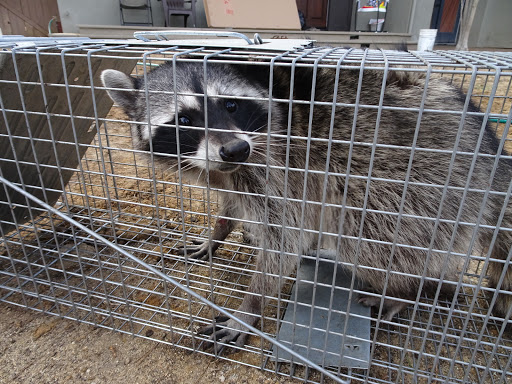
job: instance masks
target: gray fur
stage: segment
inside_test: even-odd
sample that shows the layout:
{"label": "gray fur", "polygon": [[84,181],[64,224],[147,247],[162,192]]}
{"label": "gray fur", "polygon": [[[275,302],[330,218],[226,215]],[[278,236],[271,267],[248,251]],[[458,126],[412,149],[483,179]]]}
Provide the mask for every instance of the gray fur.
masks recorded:
{"label": "gray fur", "polygon": [[[463,258],[445,255],[447,250],[475,255],[489,247],[494,230],[479,227],[473,248],[469,249],[480,209],[484,206],[480,225],[507,228],[499,231],[491,257],[505,261],[512,243],[512,207],[507,203],[502,223],[497,222],[504,205],[504,196],[492,192],[506,192],[512,176],[512,163],[507,159],[500,159],[494,181],[489,178],[496,156],[478,156],[464,201],[463,196],[474,153],[496,155],[498,142],[492,131],[483,126],[481,117],[466,114],[456,156],[452,157],[466,96],[442,79],[429,79],[424,109],[449,111],[453,113],[424,112],[418,124],[418,114],[425,86],[425,78],[405,72],[391,72],[387,77],[383,106],[405,108],[410,110],[382,110],[376,142],[390,147],[373,147],[378,112],[377,108],[359,107],[354,125],[355,109],[359,71],[343,70],[339,78],[336,102],[347,104],[336,108],[332,138],[339,141],[332,144],[327,180],[324,172],[308,173],[304,205],[304,172],[295,170],[325,171],[329,144],[327,139],[330,133],[332,105],[316,105],[313,110],[312,129],[308,130],[310,104],[293,104],[290,136],[312,137],[307,158],[307,140],[291,139],[288,160],[285,153],[289,103],[272,103],[271,148],[267,154],[267,136],[245,133],[251,142],[251,154],[247,163],[269,164],[278,168],[243,165],[223,173],[210,165],[210,186],[243,193],[223,193],[220,216],[237,218],[261,224],[244,224],[262,248],[272,250],[258,256],[255,273],[240,309],[240,319],[252,324],[258,320],[262,307],[261,296],[274,295],[280,287],[276,275],[289,276],[297,265],[297,254],[316,249],[319,229],[323,231],[321,248],[336,249],[339,262],[358,265],[356,273],[374,293],[415,301],[422,276],[427,276],[422,289],[437,289],[439,279],[457,281]],[[264,82],[246,80],[244,70],[218,64],[209,68],[209,84],[227,84],[226,93],[269,96]],[[378,106],[384,72],[365,70],[358,105]],[[335,76],[333,69],[318,69],[315,100],[332,103],[333,99]],[[120,104],[132,119],[147,121],[145,95],[134,93],[132,103],[127,104],[125,99],[110,91],[112,98]],[[149,90],[173,91],[172,66],[166,65],[147,75]],[[189,64],[178,67],[178,91],[189,89],[192,82],[200,82],[203,88],[202,65]],[[312,70],[297,68],[294,83],[294,99],[310,101]],[[289,99],[290,70],[275,68],[273,98]],[[174,102],[171,95],[151,95],[149,103],[154,114],[174,113]],[[240,326],[230,319],[226,324],[233,331],[208,329],[216,338],[242,345],[246,339],[239,337]],[[512,307],[512,295],[504,293],[499,295],[493,312],[503,319]],[[490,276],[489,285],[495,287],[504,269],[504,263],[491,262],[485,273]],[[223,240],[233,228],[233,221],[217,223],[213,236],[214,240]],[[386,320],[404,307],[403,303],[389,299],[385,303]],[[240,130],[229,121],[209,121],[209,127]],[[512,291],[512,267],[508,264],[502,290]],[[205,258],[208,254],[208,243],[192,249],[192,257]],[[189,172],[192,179],[204,179],[206,173],[197,164]],[[231,134],[210,131],[209,140],[227,140]],[[409,164],[416,128],[420,124],[411,169]],[[380,301],[364,296],[360,299],[363,304],[380,306]],[[142,146],[147,146],[139,127],[133,132]],[[107,74],[102,77],[106,86],[129,82],[111,81]],[[490,187],[491,192],[484,205],[483,192]],[[450,187],[442,201],[443,188],[447,182]],[[263,109],[268,111],[268,101],[260,101]],[[460,223],[456,230],[453,221],[458,219]],[[469,112],[477,111],[470,102]],[[266,125],[257,132],[268,132]],[[404,195],[404,183],[407,178],[408,186]],[[441,220],[437,228],[435,219],[439,216]],[[288,161],[289,173],[283,170]],[[447,181],[452,159],[451,176]],[[219,243],[210,245],[214,251]],[[286,137],[275,137],[276,132]],[[261,77],[268,80],[268,73]]]}

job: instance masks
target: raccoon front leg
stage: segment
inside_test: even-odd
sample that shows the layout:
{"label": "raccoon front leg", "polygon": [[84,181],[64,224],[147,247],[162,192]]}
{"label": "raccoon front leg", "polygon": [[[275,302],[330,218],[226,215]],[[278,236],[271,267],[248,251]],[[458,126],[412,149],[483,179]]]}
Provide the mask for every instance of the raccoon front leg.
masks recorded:
{"label": "raccoon front leg", "polygon": [[225,239],[231,232],[234,228],[234,224],[233,220],[223,218],[219,218],[216,222],[213,232],[212,237],[212,241],[194,241],[194,246],[180,247],[178,250],[178,254],[185,255],[185,249],[188,257],[194,259],[207,260],[209,256],[209,250],[211,249],[212,255],[216,251]]}
{"label": "raccoon front leg", "polygon": [[[241,304],[237,311],[236,317],[249,325],[254,326],[261,317],[261,311],[264,307],[266,303],[266,297],[274,296],[281,287],[283,282],[278,276],[290,276],[296,265],[296,258],[289,255],[281,255],[275,252],[267,252],[263,255],[260,253],[257,257],[256,266],[256,270],[251,280],[250,284]],[[233,319],[217,318],[217,322],[213,325],[207,326],[199,330],[198,333],[209,335],[211,339],[221,343],[225,343],[234,342],[236,346],[241,347],[246,343],[248,335],[246,328]],[[218,353],[222,352],[224,346],[219,346]]]}

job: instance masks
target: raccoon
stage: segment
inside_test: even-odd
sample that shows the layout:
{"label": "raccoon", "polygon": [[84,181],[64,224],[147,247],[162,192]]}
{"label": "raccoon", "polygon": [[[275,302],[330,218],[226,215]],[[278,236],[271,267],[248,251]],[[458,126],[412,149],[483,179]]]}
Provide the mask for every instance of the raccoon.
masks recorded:
{"label": "raccoon", "polygon": [[[241,220],[261,250],[257,257],[256,270],[236,316],[252,326],[258,321],[265,303],[262,298],[274,295],[280,288],[281,276],[290,276],[297,266],[297,255],[322,248],[335,249],[337,260],[354,272],[367,285],[359,300],[363,305],[380,307],[383,294],[382,318],[389,321],[408,304],[402,300],[416,300],[419,290],[436,290],[442,281],[447,291],[456,286],[466,257],[492,245],[491,260],[481,272],[489,276],[489,285],[500,289],[492,312],[507,321],[512,309],[512,270],[509,253],[512,242],[512,209],[505,195],[512,177],[512,163],[505,153],[497,153],[500,144],[493,132],[483,122],[478,110],[459,89],[440,78],[430,78],[404,71],[363,70],[322,68],[250,65],[208,63],[205,79],[203,63],[177,61],[176,65],[164,64],[149,72],[145,78],[135,79],[113,69],[102,72],[102,81],[110,96],[133,121],[132,132],[137,147],[154,155],[166,167],[177,166],[192,179],[219,189],[221,203],[211,242],[186,247],[188,257],[206,260],[233,229],[237,220]],[[243,345],[247,336],[243,327],[233,320],[225,320],[219,328],[207,327],[201,331],[218,340]]]}

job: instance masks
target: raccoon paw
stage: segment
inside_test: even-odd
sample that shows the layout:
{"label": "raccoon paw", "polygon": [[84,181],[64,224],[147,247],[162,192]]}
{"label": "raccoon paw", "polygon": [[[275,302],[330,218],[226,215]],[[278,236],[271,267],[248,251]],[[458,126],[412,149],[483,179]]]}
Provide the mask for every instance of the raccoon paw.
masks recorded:
{"label": "raccoon paw", "polygon": [[[406,308],[408,304],[400,301],[389,299],[384,299],[382,315],[381,319],[385,321],[392,321],[393,317]],[[358,302],[363,305],[369,307],[374,307],[378,310],[381,304],[381,297],[373,296],[359,295]]]}
{"label": "raccoon paw", "polygon": [[256,236],[251,233],[248,226],[244,225],[243,228],[242,237],[243,235],[243,242],[246,244],[252,245],[256,245],[258,244],[258,240]]}
{"label": "raccoon paw", "polygon": [[[208,241],[193,240],[193,246],[186,246],[186,254],[189,258],[194,259],[202,260],[204,261],[208,260],[209,256],[209,250],[210,246]],[[178,255],[185,255],[185,246],[180,246],[177,251]],[[217,247],[211,246],[212,254],[214,253]]]}
{"label": "raccoon paw", "polygon": [[228,343],[233,343],[236,347],[240,348],[244,346],[249,335],[243,331],[243,326],[237,322],[227,317],[221,316],[217,316],[213,324],[202,328],[198,330],[198,334],[211,335],[210,340],[207,345],[206,348],[212,347],[216,353],[221,355]]}

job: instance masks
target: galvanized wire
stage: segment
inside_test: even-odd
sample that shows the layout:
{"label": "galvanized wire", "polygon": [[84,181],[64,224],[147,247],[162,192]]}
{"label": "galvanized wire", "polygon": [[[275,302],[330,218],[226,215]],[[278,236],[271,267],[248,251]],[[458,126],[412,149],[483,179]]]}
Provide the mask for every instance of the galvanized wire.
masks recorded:
{"label": "galvanized wire", "polygon": [[[0,155],[0,176],[6,199],[0,203],[15,212],[26,208],[25,217],[0,218],[0,301],[54,315],[89,323],[271,371],[310,382],[472,382],[506,383],[512,379],[512,341],[503,324],[487,309],[496,302],[496,289],[486,286],[482,273],[492,260],[490,250],[478,255],[472,246],[479,230],[492,231],[491,249],[499,231],[512,231],[502,223],[512,192],[512,181],[501,192],[491,189],[491,181],[498,176],[498,161],[512,161],[509,130],[512,118],[512,54],[505,52],[407,52],[331,48],[293,49],[283,52],[230,48],[163,46],[149,42],[137,44],[74,40],[17,42],[3,40],[1,56],[10,58],[16,75],[11,79],[0,78],[1,87],[15,87],[21,104],[8,107],[6,96],[0,92],[0,140],[8,142],[14,156]],[[259,246],[243,242],[240,230],[225,240],[217,253],[209,252],[209,262],[202,263],[174,254],[179,246],[189,249],[192,240],[212,240],[215,219],[231,219],[220,214],[216,195],[245,193],[186,181],[179,160],[176,176],[159,167],[150,144],[149,161],[143,159],[144,151],[131,147],[126,123],[146,124],[151,131],[154,110],[148,99],[153,91],[144,86],[149,121],[133,121],[118,114],[101,116],[98,97],[106,91],[97,81],[98,62],[102,60],[118,60],[134,64],[134,75],[146,80],[152,68],[168,61],[172,67],[182,62],[202,63],[206,80],[211,64],[241,65],[246,63],[270,69],[268,94],[258,99],[269,106],[268,126],[276,105],[284,105],[288,112],[283,133],[275,134],[268,131],[254,134],[266,140],[266,151],[271,153],[271,137],[282,140],[285,164],[247,163],[249,167],[265,168],[267,179],[273,170],[284,171],[284,195],[272,196],[268,187],[252,196],[266,201],[263,223],[248,217],[240,222],[299,232],[301,240],[314,233],[321,238],[335,239],[338,248],[308,250],[300,243],[296,254],[286,249],[283,230],[280,249],[272,249],[265,240]],[[404,248],[426,253],[428,261],[433,253],[462,259],[465,263],[455,285],[456,299],[442,299],[439,287],[432,297],[419,291],[394,323],[381,320],[382,304],[373,317],[360,318],[351,312],[357,295],[365,292],[353,275],[347,287],[330,286],[327,325],[344,316],[340,330],[335,332],[342,340],[338,353],[339,367],[322,367],[284,342],[276,341],[276,333],[285,323],[283,312],[301,307],[300,298],[292,298],[294,277],[278,276],[285,286],[270,302],[259,327],[243,324],[258,339],[241,348],[242,356],[220,355],[216,349],[204,350],[209,338],[196,333],[198,327],[212,323],[217,313],[233,317],[254,273],[254,260],[257,252],[295,257],[299,268],[301,257],[319,261],[317,255],[333,257],[344,239],[357,244],[354,260],[338,263],[353,273],[360,268],[378,269],[360,262],[361,245],[367,242],[390,247],[390,272],[393,254]],[[398,240],[403,222],[412,219],[430,222],[435,235],[441,225],[467,228],[472,233],[467,251],[455,251],[456,230],[447,249],[436,249],[433,236],[428,244],[402,244]],[[386,75],[396,70],[423,76],[425,84],[419,106],[386,106]],[[445,127],[456,132],[453,149],[422,147],[417,142],[426,114],[457,115],[459,126]],[[414,141],[400,146],[378,141],[382,114],[405,110],[416,117]],[[371,347],[367,369],[341,367],[346,347],[352,341],[347,333],[350,319],[370,320],[372,336],[358,341]],[[464,133],[464,120],[474,116],[482,118],[482,128],[487,125],[497,131],[498,155],[478,152],[483,130],[473,152],[457,148]],[[441,76],[466,94],[459,110],[425,108],[430,82]],[[411,179],[411,168],[419,153],[451,158],[444,185]],[[403,212],[409,188],[435,188],[441,195],[440,206],[432,216]],[[407,151],[409,162],[403,177],[380,178],[372,174],[379,150]],[[473,223],[462,219],[462,206],[455,217],[443,217],[442,210],[446,195],[460,192],[461,200],[476,192],[483,200]],[[404,192],[395,212],[369,207],[370,182],[395,184]],[[347,182],[342,201],[329,201],[326,190],[330,177],[366,182],[362,206],[351,206]],[[363,237],[364,217],[375,214],[393,217],[397,224],[392,241]],[[315,100],[317,72],[327,68],[336,73],[331,102]],[[378,103],[370,106],[360,99],[364,74],[370,69],[383,74],[382,82],[374,85]],[[338,81],[348,70],[359,73],[353,103],[337,99]],[[301,206],[299,226],[288,222],[285,214],[273,221],[269,201]],[[457,187],[448,183],[456,157],[471,159],[466,185]],[[373,139],[363,143],[355,140],[361,112],[374,110]],[[302,68],[311,68],[310,100],[294,100],[294,91],[301,86],[292,75]],[[482,157],[492,162],[487,189],[471,185],[471,175]],[[350,137],[335,139],[334,115],[343,109],[352,111]],[[292,73],[288,98],[277,99],[272,76],[283,67]],[[496,225],[482,222],[482,212],[489,198],[503,198],[503,207]],[[295,135],[291,113],[297,104],[308,108],[307,135]],[[358,147],[368,151],[369,168],[366,174],[354,174],[349,161]],[[331,150],[337,145],[348,149],[347,168],[341,172],[330,171]],[[329,130],[324,138],[313,137],[316,108],[328,108]],[[304,350],[323,353],[322,362],[328,358],[328,332],[321,348],[314,347],[315,327],[309,328],[303,343]],[[357,234],[343,233],[342,220],[348,212],[358,212],[362,218]],[[295,142],[303,143],[307,160],[302,170],[289,166]],[[319,168],[309,166],[314,143],[324,143],[327,161]],[[87,116],[76,114],[76,93],[90,94],[92,113]],[[302,172],[301,198],[290,197],[288,179],[291,172]],[[62,89],[67,112],[55,113],[49,107],[53,90]],[[47,81],[46,59],[57,58],[63,81]],[[306,206],[315,206],[322,213],[319,228],[306,228]],[[70,60],[85,60],[84,84],[70,77]],[[319,201],[307,197],[311,176],[321,176],[322,183]],[[85,121],[97,130],[93,142],[81,143],[79,125]],[[304,367],[274,361],[271,349],[292,354]],[[211,111],[205,109],[205,136],[229,131],[211,124]],[[78,165],[69,167],[59,155],[60,145],[68,145]],[[341,212],[337,228],[325,228],[323,220],[331,209]],[[342,291],[351,299],[346,310],[335,309],[333,296]],[[27,104],[28,90],[38,88],[44,109]],[[317,273],[308,282],[313,289],[311,307],[316,307],[320,286]],[[25,58],[34,59],[34,77],[18,73]],[[73,138],[59,140],[58,119],[65,119]],[[32,148],[33,158],[21,158],[15,147],[21,140]],[[48,128],[48,136],[37,137],[33,117],[41,118]],[[446,279],[429,277],[425,268],[422,275],[401,275],[419,279],[421,285]],[[40,143],[48,144],[56,163],[47,162],[47,157],[37,149]],[[10,181],[1,169],[13,165],[20,180]],[[22,116],[26,134],[10,123],[12,116]],[[55,171],[56,183],[46,185],[43,175],[48,170]],[[206,92],[185,94],[202,98],[205,106],[211,96]],[[22,168],[28,166],[34,169],[37,177],[28,179]],[[176,86],[169,93],[177,106],[180,93]],[[48,205],[49,193],[62,193],[58,201]],[[24,199],[13,201],[8,190],[16,190]],[[148,328],[161,332],[159,337],[147,335]],[[294,314],[294,336],[301,330]],[[177,160],[194,158],[178,151]],[[385,302],[387,282],[379,296]],[[239,101],[252,98],[241,96],[228,97]],[[75,175],[67,182],[64,176],[67,171]],[[179,122],[168,127],[179,132]],[[211,160],[205,160],[207,176]],[[505,280],[505,269],[497,285]],[[510,265],[512,252],[504,262]]]}

